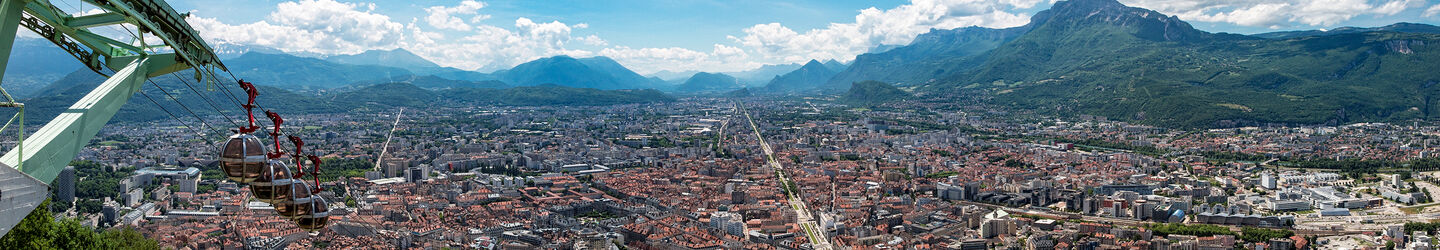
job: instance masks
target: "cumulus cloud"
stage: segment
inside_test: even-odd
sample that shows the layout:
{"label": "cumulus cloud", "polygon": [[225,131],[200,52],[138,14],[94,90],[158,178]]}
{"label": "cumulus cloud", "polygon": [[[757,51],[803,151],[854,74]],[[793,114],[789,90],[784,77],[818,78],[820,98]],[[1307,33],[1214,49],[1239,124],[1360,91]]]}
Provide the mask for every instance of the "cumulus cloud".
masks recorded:
{"label": "cumulus cloud", "polygon": [[277,5],[277,9],[261,21],[245,24],[227,24],[212,18],[192,16],[186,20],[210,42],[217,44],[234,44],[255,45],[275,48],[287,52],[304,52],[326,54],[358,53],[365,50],[395,48],[404,36],[406,25],[392,21],[388,16],[369,12],[375,8],[373,4],[366,5],[337,2],[333,0],[304,0],[296,2],[284,2]]}
{"label": "cumulus cloud", "polygon": [[746,61],[748,56],[741,48],[715,44],[713,50],[709,53],[679,47],[657,48],[633,48],[625,46],[617,46],[600,50],[596,55],[609,57],[642,74],[648,74],[664,70],[675,72],[694,70],[714,72],[741,71],[757,67],[758,63]]}
{"label": "cumulus cloud", "polygon": [[1333,26],[1361,15],[1395,15],[1409,8],[1420,7],[1425,1],[1411,0],[1120,0],[1128,5],[1155,10],[1164,13],[1178,16],[1182,19],[1193,21],[1230,23],[1245,26],[1280,28],[1289,26],[1293,23],[1311,26]]}
{"label": "cumulus cloud", "polygon": [[719,58],[722,62],[738,62],[748,58],[748,54],[743,49],[736,47],[728,46],[720,44],[714,44],[713,47],[712,54]]}
{"label": "cumulus cloud", "polygon": [[[576,57],[607,56],[638,72],[677,71],[741,71],[765,64],[802,62],[814,59],[847,61],[879,45],[904,45],[931,29],[951,29],[970,26],[1001,28],[1023,25],[1029,22],[1029,13],[1056,0],[914,0],[890,9],[868,8],[859,10],[852,21],[831,23],[818,28],[798,30],[781,23],[761,23],[739,30],[709,48],[636,48],[616,44],[598,35],[581,33],[592,24],[518,17],[511,22],[494,22],[485,12],[488,4],[474,0],[466,0],[450,5],[423,7],[425,12],[402,22],[374,12],[375,4],[320,0],[289,0],[276,5],[276,10],[258,21],[247,23],[227,23],[201,15],[193,15],[187,19],[213,45],[235,44],[269,47],[290,53],[320,55],[355,54],[366,50],[404,48],[444,66],[483,71],[502,69],[543,57],[566,55]],[[1230,23],[1244,26],[1278,28],[1298,25],[1331,26],[1365,15],[1394,15],[1426,5],[1426,0],[1119,0],[1128,5],[1150,9],[1192,21]],[[1440,15],[1440,3],[1422,11],[1425,18]]]}
{"label": "cumulus cloud", "polygon": [[594,35],[583,36],[575,39],[587,45],[596,46],[604,46],[608,45],[608,42],[598,36]]}
{"label": "cumulus cloud", "polygon": [[[496,69],[508,67],[545,56],[568,55],[580,57],[593,56],[594,52],[568,49],[566,45],[574,41],[603,47],[607,42],[597,36],[572,37],[572,30],[588,27],[584,24],[570,25],[557,21],[537,22],[528,18],[517,18],[512,26],[473,25],[461,20],[466,15],[473,15],[472,22],[489,17],[478,13],[486,4],[474,1],[466,1],[454,6],[437,6],[426,8],[428,15],[405,24],[394,21],[388,16],[370,12],[375,8],[373,4],[344,3],[333,0],[301,0],[279,3],[276,10],[263,20],[251,23],[229,24],[212,18],[193,15],[186,20],[212,44],[232,44],[271,47],[289,53],[325,55],[354,54],[368,50],[404,48],[441,65],[467,69]],[[430,26],[429,30],[416,22]]]}
{"label": "cumulus cloud", "polygon": [[1433,17],[1437,15],[1440,15],[1440,4],[1435,4],[1437,5],[1432,6],[1425,10],[1423,16],[1426,17]]}
{"label": "cumulus cloud", "polygon": [[798,32],[779,23],[758,24],[745,29],[743,37],[729,36],[730,39],[756,52],[768,61],[785,63],[806,61],[812,59],[833,59],[848,61],[878,45],[906,45],[917,36],[931,29],[951,29],[970,26],[1002,28],[1023,25],[1028,22],[1028,14],[1012,13],[1006,10],[1018,8],[1031,8],[1042,0],[1015,0],[995,1],[973,0],[914,0],[909,3],[892,9],[882,10],[872,7],[860,11],[852,23],[832,23],[824,28]]}
{"label": "cumulus cloud", "polygon": [[[419,39],[406,43],[406,48],[441,65],[467,69],[477,69],[483,71],[491,71],[506,68],[543,57],[562,55],[581,57],[594,56],[594,52],[581,50],[567,49],[567,45],[576,41],[587,44],[604,44],[604,40],[596,36],[573,36],[572,32],[579,25],[570,25],[559,21],[536,22],[530,18],[516,18],[514,25],[509,28],[489,25],[475,25],[467,32],[462,32],[463,36],[452,39],[431,39],[423,41]],[[417,28],[416,32],[425,33]]]}
{"label": "cumulus cloud", "polygon": [[470,22],[478,22],[489,18],[489,15],[477,15],[478,10],[486,6],[483,2],[467,0],[454,7],[438,6],[427,7],[425,10],[428,14],[425,20],[430,26],[443,29],[447,29],[463,31],[471,30],[471,26],[458,16],[463,15],[471,15]]}

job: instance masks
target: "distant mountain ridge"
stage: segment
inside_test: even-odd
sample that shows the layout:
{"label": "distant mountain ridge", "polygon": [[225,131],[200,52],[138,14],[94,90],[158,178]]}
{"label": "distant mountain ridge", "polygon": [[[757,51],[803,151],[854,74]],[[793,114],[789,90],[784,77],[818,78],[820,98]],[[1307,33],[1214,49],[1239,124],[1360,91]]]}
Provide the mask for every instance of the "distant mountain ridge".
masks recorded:
{"label": "distant mountain ridge", "polygon": [[804,65],[796,62],[789,64],[774,64],[764,65],[758,68],[750,70],[738,72],[726,72],[726,74],[735,77],[748,86],[755,87],[761,87],[767,84],[777,76],[787,74],[800,68]]}
{"label": "distant mountain ridge", "polygon": [[539,59],[518,65],[513,68],[492,73],[497,79],[516,86],[533,86],[547,84],[553,84],[561,86],[581,88],[612,89],[635,89],[654,88],[658,83],[633,72],[609,58],[601,57],[578,59],[567,56],[557,56]]}
{"label": "distant mountain ridge", "polygon": [[[303,94],[272,86],[256,85],[260,93],[256,101],[265,107],[289,114],[330,113],[350,112],[359,109],[394,107],[455,107],[473,105],[535,106],[546,105],[607,105],[674,101],[674,98],[654,90],[604,90],[547,85],[498,89],[484,87],[494,83],[460,81],[424,76],[409,81],[443,87],[429,88],[407,82],[388,82],[334,89],[329,94]],[[210,106],[212,102],[232,119],[241,116],[241,111],[226,93],[242,93],[235,84],[216,85],[214,91],[200,88],[192,90],[175,77],[157,77],[152,81],[172,94],[168,95],[157,88],[148,84],[122,107],[110,123],[171,119],[164,110],[179,116],[193,126],[203,126],[187,115],[190,110],[206,118],[219,114]],[[104,81],[103,77],[88,70],[77,70],[38,92],[36,97],[20,100],[27,105],[27,122],[36,125],[51,120]],[[229,126],[211,119],[211,126]],[[204,101],[196,91],[210,100]],[[191,110],[180,108],[181,103]],[[180,74],[194,74],[187,71]]]}
{"label": "distant mountain ridge", "polygon": [[981,62],[977,57],[1019,36],[1030,29],[1028,25],[1014,28],[996,29],[977,27],[967,27],[950,30],[934,30],[920,35],[908,45],[890,49],[880,53],[863,54],[856,57],[855,61],[827,82],[822,88],[834,90],[848,89],[851,83],[866,80],[873,80],[898,83],[908,85],[927,83],[976,66]]}
{"label": "distant mountain ridge", "polygon": [[71,55],[47,40],[19,37],[15,39],[4,75],[3,86],[12,97],[21,98],[30,97],[52,83],[63,78],[75,70],[85,68],[82,64]]}
{"label": "distant mountain ridge", "polygon": [[1414,23],[1406,23],[1402,22],[1385,26],[1368,28],[1354,27],[1344,27],[1328,30],[1314,30],[1292,31],[1286,31],[1263,33],[1252,35],[1258,37],[1272,39],[1284,39],[1300,37],[1346,34],[1383,31],[1409,33],[1417,33],[1440,34],[1440,26]]}
{"label": "distant mountain ridge", "polygon": [[796,70],[774,78],[763,87],[764,90],[777,93],[800,92],[805,92],[817,89],[837,73],[831,68],[816,60],[811,60]]}
{"label": "distant mountain ridge", "polygon": [[362,81],[378,81],[394,79],[403,79],[415,74],[405,69],[391,67],[370,65],[358,65],[337,63],[319,59],[281,54],[270,54],[251,52],[225,62],[231,72],[243,79],[259,85],[274,86],[292,90],[323,89],[339,87]]}
{"label": "distant mountain ridge", "polygon": [[326,61],[345,64],[381,66],[405,69],[416,74],[427,75],[446,72],[457,71],[464,71],[459,69],[443,67],[435,63],[404,49],[395,49],[391,50],[371,50],[352,55],[336,55],[325,58]]}
{"label": "distant mountain ridge", "polygon": [[675,88],[677,92],[704,92],[727,91],[740,89],[745,87],[739,80],[726,74],[720,73],[713,73],[699,72],[690,77],[683,83]]}

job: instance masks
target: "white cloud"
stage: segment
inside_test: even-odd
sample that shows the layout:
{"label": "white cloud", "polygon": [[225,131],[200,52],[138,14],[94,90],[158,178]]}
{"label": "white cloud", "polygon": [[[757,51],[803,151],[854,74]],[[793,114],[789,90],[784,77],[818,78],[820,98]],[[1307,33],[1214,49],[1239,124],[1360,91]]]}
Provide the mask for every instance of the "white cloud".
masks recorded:
{"label": "white cloud", "polygon": [[524,17],[516,19],[512,28],[505,28],[488,25],[477,25],[457,39],[431,39],[427,41],[415,39],[407,44],[406,48],[441,65],[467,69],[477,69],[483,71],[489,71],[507,68],[522,63],[543,57],[562,55],[581,57],[593,56],[595,52],[565,48],[573,41],[604,47],[605,41],[599,37],[594,35],[579,37],[571,36],[575,26],[556,21],[540,23]]}
{"label": "white cloud", "polygon": [[642,74],[662,70],[680,71],[685,69],[689,69],[688,65],[702,64],[710,56],[705,53],[677,47],[663,48],[641,48],[637,49],[624,46],[615,46],[617,47],[601,49],[599,55],[606,56],[621,62],[627,62],[626,66],[630,67],[634,70],[643,70]]}
{"label": "white cloud", "polygon": [[600,50],[596,55],[609,57],[619,62],[640,74],[648,74],[664,70],[675,72],[687,71],[692,70],[714,72],[737,71],[758,67],[758,63],[745,61],[747,54],[739,48],[715,44],[713,52],[707,53],[678,47],[660,48],[632,48],[625,46],[617,46]]}
{"label": "white cloud", "polygon": [[719,58],[722,62],[740,62],[740,61],[748,58],[748,54],[744,50],[740,48],[728,46],[720,44],[714,44],[712,54]]}
{"label": "white cloud", "polygon": [[[405,25],[393,21],[387,16],[369,12],[374,8],[373,4],[365,5],[342,3],[331,0],[303,0],[296,2],[283,2],[264,20],[252,23],[232,25],[221,22],[213,18],[191,16],[186,20],[210,42],[216,44],[233,44],[256,45],[275,48],[287,52],[303,52],[325,54],[340,54],[359,53],[365,50],[395,48],[404,37]],[[356,10],[360,7],[365,7],[365,11]]]}
{"label": "white cloud", "polygon": [[27,29],[18,29],[17,32],[17,37],[26,38],[40,38],[40,36],[39,35],[32,32]]}
{"label": "white cloud", "polygon": [[[545,56],[568,55],[579,57],[593,56],[595,52],[567,49],[566,45],[574,41],[605,47],[606,42],[597,36],[572,37],[572,31],[589,25],[568,25],[558,21],[536,22],[528,18],[516,18],[513,27],[504,28],[495,26],[465,24],[457,15],[472,15],[483,18],[489,17],[477,12],[486,5],[480,2],[467,1],[453,7],[442,6],[426,8],[430,15],[412,20],[407,24],[392,21],[390,17],[372,12],[373,4],[344,3],[333,0],[302,0],[277,4],[277,9],[263,20],[251,23],[228,24],[213,18],[192,15],[188,20],[212,45],[231,44],[271,47],[288,53],[328,55],[361,53],[366,50],[404,48],[441,65],[466,69],[479,69],[490,70],[504,68]],[[417,23],[422,21],[430,26],[428,30]]]}
{"label": "white cloud", "polygon": [[[272,47],[289,53],[319,55],[352,54],[375,49],[404,48],[444,66],[485,71],[508,68],[518,64],[543,57],[565,55],[577,57],[608,56],[638,72],[677,71],[741,71],[764,64],[804,62],[812,59],[848,61],[878,45],[904,45],[931,29],[951,29],[970,26],[999,28],[1023,25],[1029,22],[1028,12],[1056,0],[917,0],[889,9],[868,8],[857,11],[853,21],[833,23],[809,30],[797,30],[780,23],[757,24],[744,29],[709,48],[634,48],[611,42],[598,35],[582,33],[592,24],[518,17],[508,25],[481,24],[493,16],[484,13],[488,4],[474,0],[467,0],[451,5],[424,7],[425,12],[404,21],[373,12],[375,5],[331,0],[291,0],[277,4],[275,11],[256,22],[232,24],[199,15],[187,19],[212,45],[233,44]],[[1329,26],[1367,15],[1394,15],[1426,5],[1425,0],[1120,0],[1128,5],[1151,9],[1190,21],[1230,23],[1245,26],[1278,28],[1298,25]],[[1425,18],[1440,15],[1440,3],[1423,11]]]}
{"label": "white cloud", "polygon": [[1273,3],[1271,4],[1258,4],[1250,6],[1238,8],[1229,12],[1223,12],[1211,14],[1204,14],[1204,10],[1197,10],[1179,14],[1182,19],[1193,21],[1212,22],[1220,22],[1231,23],[1246,26],[1273,27],[1279,27],[1284,25],[1288,21],[1285,16],[1272,14],[1292,6],[1287,3]]}
{"label": "white cloud", "polygon": [[1120,0],[1126,5],[1150,9],[1167,14],[1178,16],[1185,21],[1220,22],[1247,26],[1277,28],[1287,27],[1296,24],[1311,26],[1333,26],[1362,15],[1392,15],[1400,13],[1406,9],[1423,5],[1425,1],[1407,0]]}
{"label": "white cloud", "polygon": [[489,15],[476,15],[479,9],[485,7],[485,3],[467,0],[454,7],[439,6],[435,6],[424,8],[428,15],[425,19],[430,26],[443,29],[447,29],[463,31],[468,31],[472,27],[456,15],[472,15],[470,22],[478,22],[489,18]]}
{"label": "white cloud", "polygon": [[583,36],[575,39],[587,45],[596,46],[604,46],[608,45],[608,42],[598,36],[594,35]]}
{"label": "white cloud", "polygon": [[999,28],[1023,25],[1028,22],[1028,14],[1009,13],[1004,9],[1029,8],[1037,4],[1042,0],[1018,0],[996,1],[970,0],[914,0],[910,3],[886,10],[871,8],[861,10],[852,23],[832,23],[824,28],[798,32],[778,23],[759,24],[744,30],[745,35],[738,37],[730,35],[730,39],[753,50],[770,62],[786,63],[806,61],[812,59],[835,59],[843,61],[852,60],[854,56],[865,52],[878,45],[906,45],[917,36],[932,29],[951,29],[970,26],[978,26]]}
{"label": "white cloud", "polygon": [[1435,4],[1437,5],[1432,6],[1425,10],[1423,16],[1426,17],[1433,17],[1437,15],[1440,15],[1440,4]]}

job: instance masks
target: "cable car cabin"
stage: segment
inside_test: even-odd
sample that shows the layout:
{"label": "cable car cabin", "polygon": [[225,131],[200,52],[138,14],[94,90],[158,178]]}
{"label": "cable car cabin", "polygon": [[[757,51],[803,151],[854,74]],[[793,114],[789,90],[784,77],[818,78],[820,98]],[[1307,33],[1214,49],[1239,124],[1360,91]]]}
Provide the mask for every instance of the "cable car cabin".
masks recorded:
{"label": "cable car cabin", "polygon": [[316,230],[324,228],[328,225],[329,213],[328,203],[321,197],[316,196],[312,200],[310,207],[310,213],[296,218],[294,220],[299,228],[307,230]]}
{"label": "cable car cabin", "polygon": [[290,198],[293,183],[301,181],[292,179],[291,171],[287,165],[281,160],[269,160],[261,172],[256,179],[249,183],[253,196],[258,200],[268,203],[275,204]]}
{"label": "cable car cabin", "polygon": [[296,181],[291,184],[290,194],[288,198],[272,204],[276,212],[281,216],[289,218],[296,218],[302,216],[311,214],[312,193],[311,192],[312,188],[306,183],[302,181]]}
{"label": "cable car cabin", "polygon": [[260,173],[266,164],[267,159],[265,149],[262,143],[257,137],[247,134],[237,134],[230,137],[228,141],[221,148],[220,164],[228,179],[241,183],[248,183],[254,180]]}

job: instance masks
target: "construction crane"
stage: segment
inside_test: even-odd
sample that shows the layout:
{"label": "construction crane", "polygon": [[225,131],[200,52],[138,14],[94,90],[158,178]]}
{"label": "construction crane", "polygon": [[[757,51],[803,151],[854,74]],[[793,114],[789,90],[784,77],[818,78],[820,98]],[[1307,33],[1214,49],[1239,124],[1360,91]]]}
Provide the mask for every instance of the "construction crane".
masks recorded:
{"label": "construction crane", "polygon": [[[195,80],[209,79],[212,83],[218,77],[216,72],[229,72],[211,48],[185,20],[186,14],[178,13],[162,0],[80,0],[98,10],[81,13],[69,13],[56,6],[49,0],[0,0],[0,80],[4,75],[19,27],[23,27],[58,46],[78,60],[88,69],[108,78],[55,118],[26,138],[24,130],[24,104],[16,101],[0,85],[0,107],[17,109],[13,122],[18,118],[19,139],[16,146],[0,157],[0,221],[0,235],[6,234],[49,195],[48,186],[79,152],[135,93],[151,78],[193,69]],[[124,42],[94,33],[92,29],[103,27],[113,28],[118,26],[131,33],[136,43]],[[323,227],[323,220],[311,214],[295,220],[320,221]],[[161,44],[147,44],[147,37],[157,38]],[[297,166],[302,159],[301,155],[294,155]],[[250,131],[255,130],[252,114]],[[11,127],[8,122],[0,131]],[[252,95],[248,108],[254,105]],[[309,174],[318,174],[317,168]],[[312,164],[318,165],[318,158]]]}

